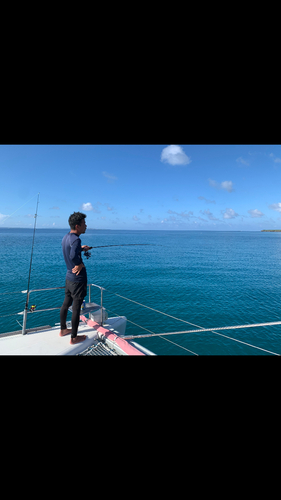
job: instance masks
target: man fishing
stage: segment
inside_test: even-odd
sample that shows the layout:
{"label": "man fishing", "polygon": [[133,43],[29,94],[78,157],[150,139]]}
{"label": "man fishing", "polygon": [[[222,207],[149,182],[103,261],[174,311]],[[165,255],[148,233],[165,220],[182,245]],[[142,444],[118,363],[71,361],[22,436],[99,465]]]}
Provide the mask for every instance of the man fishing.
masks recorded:
{"label": "man fishing", "polygon": [[[60,321],[61,325],[60,336],[71,334],[70,344],[75,344],[86,340],[86,335],[77,335],[80,318],[80,311],[83,300],[87,293],[87,276],[86,269],[82,260],[81,253],[83,251],[87,252],[91,247],[85,245],[81,246],[81,240],[79,236],[85,233],[87,226],[85,222],[86,215],[79,212],[75,212],[69,217],[68,221],[71,231],[65,235],[62,241],[62,248],[65,261],[67,268],[65,287],[65,298],[60,311]],[[72,328],[67,330],[66,321],[68,309],[72,304]]]}

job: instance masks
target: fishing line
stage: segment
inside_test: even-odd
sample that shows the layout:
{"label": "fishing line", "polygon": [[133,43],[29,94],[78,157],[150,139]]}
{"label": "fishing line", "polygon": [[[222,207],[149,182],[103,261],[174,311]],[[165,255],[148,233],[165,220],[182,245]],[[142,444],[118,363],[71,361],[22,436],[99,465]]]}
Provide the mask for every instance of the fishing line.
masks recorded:
{"label": "fishing line", "polygon": [[36,198],[34,197],[38,195],[34,195],[34,196],[20,207],[13,212],[13,213],[9,215],[4,219],[0,222],[1,223],[5,222],[5,221],[19,210],[25,206],[27,204],[33,199]]}

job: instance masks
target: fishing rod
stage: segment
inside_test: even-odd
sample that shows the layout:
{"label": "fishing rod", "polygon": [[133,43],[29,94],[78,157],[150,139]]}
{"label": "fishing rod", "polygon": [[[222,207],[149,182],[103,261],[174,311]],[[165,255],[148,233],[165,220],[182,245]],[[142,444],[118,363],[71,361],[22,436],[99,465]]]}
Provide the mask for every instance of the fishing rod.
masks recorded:
{"label": "fishing rod", "polygon": [[26,289],[27,297],[24,312],[23,318],[23,322],[22,333],[25,334],[26,332],[26,326],[27,316],[29,297],[29,291],[31,274],[32,264],[33,253],[35,236],[37,217],[38,207],[39,201],[39,197],[40,193],[38,193],[36,211],[34,218],[35,218],[34,225],[33,235],[33,239],[31,253],[30,264],[28,282],[27,291]]}
{"label": "fishing rod", "polygon": [[[153,245],[151,244],[121,244],[117,245],[113,245],[97,246],[93,246],[89,247],[89,250],[95,248],[93,249],[100,248],[114,247],[127,246],[144,246]],[[87,259],[89,259],[91,257],[91,253],[88,251],[84,251],[84,254]]]}

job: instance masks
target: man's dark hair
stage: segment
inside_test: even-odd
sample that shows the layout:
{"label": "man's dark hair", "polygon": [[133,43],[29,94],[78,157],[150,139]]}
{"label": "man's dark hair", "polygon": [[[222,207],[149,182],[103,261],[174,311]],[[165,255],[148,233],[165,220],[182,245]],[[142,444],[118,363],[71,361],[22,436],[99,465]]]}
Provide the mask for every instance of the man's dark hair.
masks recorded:
{"label": "man's dark hair", "polygon": [[78,212],[73,212],[75,213],[71,214],[68,220],[69,225],[72,230],[75,230],[75,226],[77,225],[81,225],[82,220],[86,218],[87,216],[88,215]]}

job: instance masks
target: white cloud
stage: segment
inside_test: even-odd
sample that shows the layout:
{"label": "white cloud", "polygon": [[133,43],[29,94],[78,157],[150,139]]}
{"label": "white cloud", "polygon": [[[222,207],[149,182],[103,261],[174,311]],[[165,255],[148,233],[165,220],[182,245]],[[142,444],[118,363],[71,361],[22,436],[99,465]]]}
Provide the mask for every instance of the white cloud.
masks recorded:
{"label": "white cloud", "polygon": [[256,218],[264,216],[264,214],[262,212],[257,209],[252,209],[248,210],[248,212],[251,216],[252,218]]}
{"label": "white cloud", "polygon": [[269,205],[269,208],[277,211],[281,213],[281,203],[276,203]]}
{"label": "white cloud", "polygon": [[206,197],[200,196],[197,198],[200,200],[205,200],[206,203],[214,203],[215,205],[216,201],[214,199],[213,201],[205,198]]}
{"label": "white cloud", "polygon": [[140,221],[140,217],[139,219],[136,215],[131,218],[135,221]]}
{"label": "white cloud", "polygon": [[109,172],[103,171],[102,174],[105,178],[106,177],[109,183],[112,183],[118,179],[117,177],[113,175],[108,173]]}
{"label": "white cloud", "polygon": [[167,163],[171,165],[185,165],[191,163],[191,158],[186,155],[181,147],[177,145],[170,145],[162,150],[161,157],[161,161]]}
{"label": "white cloud", "polygon": [[220,187],[219,183],[216,182],[216,181],[209,178],[208,181],[209,179],[209,185],[212,187],[219,189],[219,185]]}
{"label": "white cloud", "polygon": [[225,190],[229,192],[234,192],[233,185],[232,181],[224,181],[219,184],[217,181],[210,179],[209,180],[209,185],[214,188],[219,189]]}
{"label": "white cloud", "polygon": [[272,158],[274,159],[272,160],[276,163],[281,163],[281,159],[277,157],[272,153],[268,155]]}
{"label": "white cloud", "polygon": [[249,162],[245,160],[241,157],[240,157],[236,159],[236,162],[240,163],[244,165],[249,166],[250,164]]}
{"label": "white cloud", "polygon": [[3,215],[5,214],[0,213],[0,221],[1,221],[6,218],[10,216],[7,215]]}
{"label": "white cloud", "polygon": [[202,214],[207,216],[209,220],[220,220],[216,218],[215,218],[213,214],[213,212],[212,214],[208,208],[207,210],[203,210],[205,211],[200,210],[200,214],[201,212]]}
{"label": "white cloud", "polygon": [[108,211],[112,212],[112,214],[116,214],[118,212],[113,211],[116,209],[114,207],[109,205],[108,203],[104,203],[104,204],[107,208],[107,212]]}
{"label": "white cloud", "polygon": [[229,192],[232,192],[233,190],[233,185],[232,181],[223,181],[221,184],[221,189],[223,189]]}
{"label": "white cloud", "polygon": [[228,208],[224,211],[222,211],[223,215],[223,218],[226,219],[231,219],[236,217],[240,215],[239,214],[235,212],[232,208]]}
{"label": "white cloud", "polygon": [[83,203],[82,206],[82,210],[89,211],[93,210],[93,207],[91,203],[89,202],[87,203]]}
{"label": "white cloud", "polygon": [[179,213],[175,211],[173,211],[169,209],[167,213],[172,214],[174,214],[181,217],[189,219],[193,214],[192,210],[191,212],[190,210],[187,214],[186,211]]}

